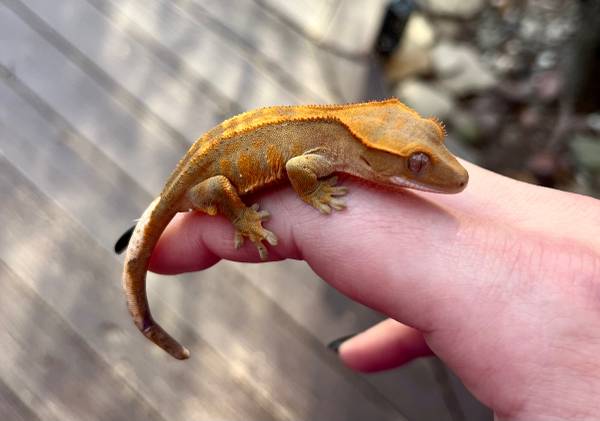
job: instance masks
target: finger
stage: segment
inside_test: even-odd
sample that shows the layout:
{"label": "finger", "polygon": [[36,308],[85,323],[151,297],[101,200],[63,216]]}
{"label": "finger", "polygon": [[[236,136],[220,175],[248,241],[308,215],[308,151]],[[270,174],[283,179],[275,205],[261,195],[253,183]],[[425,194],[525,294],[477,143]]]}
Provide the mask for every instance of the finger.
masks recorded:
{"label": "finger", "polygon": [[392,319],[387,319],[380,323],[342,343],[338,350],[340,357],[345,364],[355,370],[363,372],[375,372],[395,368],[407,363],[418,357],[434,355],[426,343],[421,332],[396,321]]}
{"label": "finger", "polygon": [[[488,209],[481,205],[462,210],[461,200],[474,201],[477,190],[462,198],[467,191],[453,196],[416,194],[411,192],[377,189],[347,178],[344,183],[349,189],[347,210],[333,215],[322,215],[306,204],[288,187],[268,191],[257,198],[262,208],[271,212],[273,218],[264,225],[279,238],[277,247],[267,247],[268,259],[299,258],[306,260],[320,276],[349,297],[420,330],[429,331],[441,324],[461,324],[469,313],[450,311],[458,306],[471,307],[472,299],[485,284],[481,282],[482,262],[492,263],[501,261],[504,248],[491,246],[508,243],[508,239],[491,237],[512,234],[489,228]],[[197,211],[175,217],[161,238],[151,260],[151,269],[161,273],[175,273],[203,269],[222,259],[258,262],[261,257],[249,241],[238,250],[234,248],[234,228],[224,217],[209,217]],[[471,180],[481,177],[495,177],[492,173],[470,166]],[[511,271],[510,266],[495,263],[494,270]],[[490,192],[482,192],[478,202],[487,203]],[[497,273],[500,279],[508,273]],[[499,219],[494,225],[503,225]]]}
{"label": "finger", "polygon": [[[264,209],[269,211],[273,217],[263,225],[279,239],[277,247],[267,246],[268,260],[294,258],[306,260],[319,275],[348,296],[375,309],[423,330],[430,330],[433,317],[442,310],[428,311],[434,299],[440,296],[440,290],[449,291],[449,286],[440,287],[439,283],[451,276],[448,269],[455,267],[456,256],[461,251],[448,239],[453,239],[461,222],[448,211],[412,193],[376,189],[348,179],[344,182],[349,188],[347,211],[333,215],[321,215],[311,206],[300,200],[295,192],[289,187],[269,191],[256,198]],[[254,262],[262,261],[252,242],[246,242],[237,251],[234,246],[234,227],[223,217],[206,215],[198,211],[177,215],[164,232],[153,253],[149,268],[155,272],[169,274],[199,270],[210,266],[222,258],[235,261]],[[464,258],[464,266],[468,266],[468,259]]]}
{"label": "finger", "polygon": [[[466,189],[458,195],[437,195],[433,193],[421,194],[441,204],[447,204],[475,215],[486,215],[490,220],[501,221],[508,225],[522,228],[528,231],[545,233],[557,232],[557,228],[567,227],[556,236],[571,237],[588,242],[593,247],[600,247],[600,214],[591,203],[594,199],[584,196],[542,187],[512,179],[492,172],[465,161],[460,160],[471,175]],[[572,220],[586,219],[589,224],[573,224]],[[536,207],[543,210],[543,214],[536,214],[531,211]],[[553,202],[553,206],[546,205]]]}

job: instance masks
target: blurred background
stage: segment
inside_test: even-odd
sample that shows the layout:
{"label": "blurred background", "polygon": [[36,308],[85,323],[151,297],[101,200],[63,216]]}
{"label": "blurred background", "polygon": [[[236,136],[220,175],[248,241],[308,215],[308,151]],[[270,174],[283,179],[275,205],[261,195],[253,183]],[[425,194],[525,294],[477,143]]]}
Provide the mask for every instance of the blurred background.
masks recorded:
{"label": "blurred background", "polygon": [[393,372],[365,376],[346,370],[324,345],[340,336],[366,328],[383,317],[346,299],[320,280],[303,262],[288,261],[254,266],[222,262],[209,270],[168,279],[149,275],[150,302],[157,320],[192,350],[192,358],[183,363],[173,360],[138,333],[127,314],[120,282],[122,259],[111,251],[115,240],[146,207],[192,142],[203,132],[236,113],[265,105],[354,102],[396,96],[424,114],[437,116],[446,123],[450,148],[462,157],[493,170],[524,181],[600,197],[600,1],[357,0],[0,0],[0,287],[0,420],[328,419],[333,420],[492,420],[491,412],[476,401],[437,358],[421,359]]}
{"label": "blurred background", "polygon": [[489,169],[523,181],[600,197],[600,38],[600,2],[592,0],[568,1],[559,0],[495,1],[393,1],[388,9],[386,24],[375,47],[385,62],[385,77],[395,95],[425,114],[438,116],[446,123],[452,144],[458,154]]}

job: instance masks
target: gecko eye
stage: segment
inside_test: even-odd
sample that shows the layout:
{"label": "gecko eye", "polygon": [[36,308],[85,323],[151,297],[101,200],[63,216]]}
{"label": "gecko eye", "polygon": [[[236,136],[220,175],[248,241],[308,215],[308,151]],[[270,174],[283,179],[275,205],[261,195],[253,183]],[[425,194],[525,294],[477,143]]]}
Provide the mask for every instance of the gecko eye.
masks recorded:
{"label": "gecko eye", "polygon": [[408,160],[408,169],[414,174],[412,175],[417,175],[423,171],[430,163],[430,159],[428,155],[422,152],[416,152],[411,155]]}

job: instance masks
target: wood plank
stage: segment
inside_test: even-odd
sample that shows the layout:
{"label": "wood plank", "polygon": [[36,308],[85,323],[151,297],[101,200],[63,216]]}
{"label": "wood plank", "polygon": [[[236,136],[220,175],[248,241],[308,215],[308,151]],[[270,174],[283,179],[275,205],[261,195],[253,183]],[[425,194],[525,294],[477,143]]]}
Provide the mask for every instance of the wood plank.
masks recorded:
{"label": "wood plank", "polygon": [[[89,0],[114,21],[118,21],[121,27],[152,51],[161,50],[161,57],[168,57],[179,69],[182,65],[208,80],[213,81],[227,98],[234,99],[246,109],[282,103],[316,102],[305,90],[291,92],[269,73],[257,68],[254,62],[248,60],[241,56],[239,50],[224,41],[221,37],[192,21],[176,7],[168,2],[144,1],[145,2],[104,0]],[[172,28],[168,32],[163,28]]]}
{"label": "wood plank", "polygon": [[[213,0],[203,1],[173,0],[169,1],[159,0],[161,7],[175,7],[188,17],[195,26],[208,29],[230,44],[242,56],[263,72],[270,75],[278,81],[279,85],[299,96],[309,94],[313,102],[341,102],[344,98],[337,98],[327,82],[327,78],[323,70],[321,56],[323,52],[308,40],[292,30],[280,20],[265,12],[263,8],[251,1],[241,0]],[[138,7],[146,8],[147,2],[137,0]]]}
{"label": "wood plank", "polygon": [[[259,63],[264,61],[269,62],[268,70],[273,73],[285,73],[287,79],[294,78],[311,90],[319,92],[326,102],[357,102],[389,96],[376,61],[369,55],[353,56],[336,51],[341,46],[324,39],[316,39],[305,32],[302,27],[278,11],[282,8],[288,7],[302,9],[297,2],[281,2],[273,6],[264,1],[228,0],[173,0],[177,5],[196,20],[200,25],[211,21],[218,22],[220,28],[229,28],[219,32],[239,45]],[[354,33],[359,37],[356,27],[368,28],[370,24],[347,25],[346,18],[349,13],[357,10],[356,3],[347,11],[345,6],[348,1],[339,2],[341,10],[333,12],[339,6],[331,7],[335,23],[330,24],[330,30],[333,38],[341,25],[346,25],[349,30],[355,29]],[[358,6],[359,13],[364,7]],[[270,63],[277,63],[275,68]],[[258,11],[256,5],[262,6]],[[359,16],[353,16],[357,21]]]}
{"label": "wood plank", "polygon": [[224,97],[213,83],[185,67],[176,68],[160,59],[148,49],[148,41],[143,44],[130,37],[120,28],[124,25],[116,25],[94,7],[83,0],[66,0],[58,7],[50,2],[33,0],[17,1],[10,0],[9,5],[27,22],[39,32],[45,33],[53,46],[77,61],[78,65],[117,97],[127,97],[126,104],[131,111],[151,117],[167,128],[171,137],[182,139],[185,147],[207,130],[230,115],[242,111],[241,105]]}
{"label": "wood plank", "polygon": [[322,0],[318,1],[308,0],[301,0],[293,2],[279,2],[271,0],[266,0],[258,3],[264,7],[268,6],[276,12],[281,14],[315,38],[321,38],[324,30],[342,1],[340,0]]}
{"label": "wood plank", "polygon": [[[11,159],[19,163],[31,178],[48,192],[53,194],[62,206],[73,212],[84,223],[90,224],[92,234],[101,241],[106,249],[110,249],[115,237],[104,233],[115,228],[119,231],[119,226],[110,222],[114,217],[123,220],[123,215],[119,215],[119,209],[131,208],[135,197],[141,198],[144,205],[150,200],[150,195],[140,190],[139,185],[121,185],[128,188],[114,200],[105,200],[101,197],[94,198],[97,192],[110,192],[111,188],[117,191],[121,190],[115,183],[128,177],[119,176],[117,168],[110,167],[110,163],[96,160],[90,169],[90,162],[78,162],[79,156],[62,143],[64,139],[79,138],[77,153],[85,152],[85,140],[70,131],[64,124],[61,130],[55,129],[36,114],[32,108],[5,86],[0,85],[0,96],[7,107],[2,107],[0,126],[2,134],[0,138],[0,148],[10,155]],[[126,322],[129,317],[123,310],[122,299],[115,302],[116,310]],[[120,267],[113,261],[114,270],[113,279],[118,280]],[[126,329],[132,334],[138,336],[129,322]],[[18,135],[15,130],[24,130],[24,134]],[[208,377],[197,381],[212,381]],[[27,126],[21,126],[25,122],[29,122]],[[86,188],[92,184],[94,189]],[[18,84],[12,79],[13,85]]]}
{"label": "wood plank", "polygon": [[[0,120],[3,136],[0,136],[0,149],[10,153],[11,158],[19,163],[33,180],[49,192],[54,193],[60,204],[72,211],[85,223],[91,223],[91,231],[96,238],[100,239],[106,249],[110,249],[116,235],[106,236],[105,232],[116,228],[109,222],[113,215],[119,216],[118,209],[132,207],[129,197],[144,197],[143,203],[147,204],[151,196],[140,190],[138,186],[131,186],[119,200],[97,200],[93,199],[97,192],[110,192],[110,188],[121,190],[104,174],[118,174],[118,169],[112,168],[106,163],[100,166],[96,165],[92,168],[98,170],[101,174],[94,173],[85,163],[77,161],[77,155],[66,146],[60,143],[63,138],[71,139],[77,136],[68,132],[67,128],[55,130],[34,113],[31,108],[7,88],[0,85],[0,97],[9,101]],[[25,136],[17,135],[14,128],[5,125],[13,124],[21,129],[21,123],[29,121]],[[80,137],[78,145],[78,152],[82,152],[83,146]],[[43,141],[39,141],[43,133],[47,134]],[[93,185],[96,189],[89,189],[84,185]],[[122,310],[122,303],[118,303],[118,310]],[[132,327],[131,333],[138,335]],[[92,202],[92,207],[88,206]]]}
{"label": "wood plank", "polygon": [[0,208],[0,222],[4,228],[0,242],[0,255],[13,272],[38,294],[106,361],[137,391],[156,407],[165,418],[190,419],[275,419],[266,399],[260,399],[260,392],[237,373],[235,366],[218,354],[165,307],[161,312],[161,320],[177,326],[173,330],[176,335],[191,344],[201,358],[192,359],[183,364],[172,359],[161,350],[149,346],[143,335],[135,334],[124,305],[120,281],[120,265],[113,255],[94,242],[86,231],[41,193],[1,156],[0,161],[0,195],[12,198]]}
{"label": "wood plank", "polygon": [[[149,116],[140,115],[133,112],[120,100],[119,91],[113,95],[78,66],[69,60],[71,58],[58,51],[42,36],[22,21],[19,16],[5,6],[18,4],[12,0],[1,0],[0,7],[0,38],[6,41],[0,44],[0,63],[74,126],[80,127],[81,132],[121,168],[130,174],[134,174],[148,191],[158,193],[167,177],[185,151],[185,146],[173,140],[168,131]],[[132,125],[132,117],[136,123]]]}
{"label": "wood plank", "polygon": [[[194,325],[185,327],[190,331],[185,341],[194,345],[194,335],[201,335],[230,362],[237,377],[252,386],[257,400],[282,418],[306,419],[307,411],[317,410],[333,419],[348,417],[350,413],[360,416],[375,416],[385,419],[390,417],[397,418],[397,413],[377,393],[356,376],[348,378],[332,355],[290,320],[275,303],[268,300],[246,281],[238,271],[226,265],[222,265],[202,274],[202,282],[186,283],[157,282],[151,277],[151,288],[153,308],[159,320],[185,325],[183,320],[173,321],[172,310],[191,321]],[[102,215],[86,215],[79,206],[87,201],[95,202],[94,191],[78,189],[77,173],[60,177],[46,175],[44,182],[42,172],[32,171],[27,174],[49,191],[54,191],[60,205],[79,217],[81,222],[94,237],[102,238],[104,229],[112,224],[110,220],[102,220]],[[74,154],[57,155],[61,150],[40,142],[38,149],[47,155],[46,161],[58,161],[60,166],[77,168]],[[114,312],[122,317],[121,323],[126,323],[126,331],[136,339],[140,336],[131,325],[119,298],[113,304]],[[27,119],[32,112],[23,104],[6,108],[22,115]],[[31,156],[12,154],[11,159],[37,162],[35,149],[30,149]],[[53,144],[61,140],[52,138],[53,130],[38,126],[37,130],[46,133],[45,140]],[[118,280],[119,265],[113,262],[111,273],[98,276]],[[91,178],[101,192],[108,190],[102,177]],[[160,361],[162,354],[156,355],[149,343],[144,343],[141,348]],[[6,110],[4,126],[20,122]],[[31,132],[21,134],[20,143],[27,136],[31,136],[30,142],[44,137]],[[197,345],[192,348],[198,359],[205,359],[203,348]],[[180,278],[192,280],[198,276],[188,275]],[[92,225],[86,225],[91,218],[97,222]],[[43,120],[30,119],[41,125]],[[18,133],[19,125],[11,130]],[[111,202],[116,208],[122,204]],[[19,103],[13,98],[12,106]],[[82,250],[91,248],[79,245]],[[111,246],[104,243],[106,250]],[[177,303],[169,305],[164,302]]]}
{"label": "wood plank", "polygon": [[[374,46],[382,24],[385,10],[390,2],[389,0],[370,0],[367,5],[363,0],[345,0],[340,1],[334,13],[325,28],[321,39],[322,43],[335,47],[339,51],[349,52],[355,56],[362,55],[372,55]],[[273,1],[271,0],[261,0],[264,1]]]}
{"label": "wood plank", "polygon": [[[20,399],[14,391],[0,378],[0,419],[15,421],[40,421],[40,419],[27,405],[24,401]],[[27,399],[31,398],[31,394],[28,394]]]}
{"label": "wood plank", "polygon": [[[117,375],[113,367],[103,360],[69,327],[67,322],[59,316],[21,279],[9,270],[5,263],[0,260],[0,287],[2,291],[0,298],[0,341],[3,358],[12,363],[0,365],[0,376],[12,389],[21,401],[27,400],[29,410],[36,415],[28,419],[61,420],[105,420],[109,419],[148,420],[165,420],[141,396],[132,389],[122,377]],[[14,420],[12,416],[2,416],[2,420]],[[105,329],[110,330],[110,326],[106,324]],[[0,396],[4,397],[0,386]]]}
{"label": "wood plank", "polygon": [[[127,174],[90,142],[77,133],[62,117],[32,92],[15,76],[0,79],[0,151],[47,195],[54,198],[78,220],[92,227],[100,227],[93,234],[97,241],[109,248],[114,241],[141,211],[147,206],[150,194],[144,190]],[[3,68],[0,64],[0,74]]]}
{"label": "wood plank", "polygon": [[253,0],[289,25],[296,27],[298,32],[302,32],[315,43],[337,53],[341,56],[355,56],[368,55],[372,50],[375,38],[379,30],[385,7],[390,0],[371,0],[367,3],[361,0],[307,0],[300,2],[280,2],[276,0]]}

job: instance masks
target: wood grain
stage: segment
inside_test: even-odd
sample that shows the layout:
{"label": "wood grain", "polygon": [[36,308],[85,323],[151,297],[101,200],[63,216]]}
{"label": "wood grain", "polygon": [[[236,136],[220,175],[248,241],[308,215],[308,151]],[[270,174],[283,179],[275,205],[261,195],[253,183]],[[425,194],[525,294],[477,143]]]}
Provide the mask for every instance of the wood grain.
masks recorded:
{"label": "wood grain", "polygon": [[[35,411],[35,417],[46,420],[117,419],[140,420],[164,420],[150,404],[130,387],[125,380],[115,372],[115,367],[100,358],[98,354],[87,345],[85,341],[70,328],[68,322],[62,318],[29,287],[26,282],[10,271],[4,263],[0,261],[0,339],[4,359],[12,364],[0,364],[0,375],[12,388],[21,401],[26,401],[29,409]],[[14,420],[6,414],[2,419]]]}
{"label": "wood grain", "polygon": [[[239,378],[232,365],[186,327],[185,323],[164,307],[161,313],[163,320],[173,323],[175,332],[194,346],[201,358],[194,359],[188,364],[174,364],[159,352],[139,352],[147,344],[142,336],[132,334],[131,323],[124,305],[120,281],[120,266],[113,255],[98,245],[81,226],[39,191],[2,157],[0,161],[0,195],[14,198],[0,207],[0,224],[7,227],[0,239],[0,252],[6,265],[46,302],[61,317],[121,376],[123,382],[142,395],[166,418],[237,419],[276,419],[273,414],[255,401],[256,390]],[[29,319],[27,312],[21,312],[24,318]]]}

